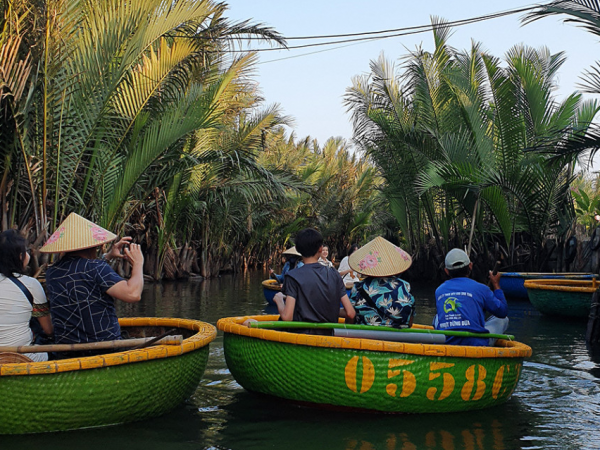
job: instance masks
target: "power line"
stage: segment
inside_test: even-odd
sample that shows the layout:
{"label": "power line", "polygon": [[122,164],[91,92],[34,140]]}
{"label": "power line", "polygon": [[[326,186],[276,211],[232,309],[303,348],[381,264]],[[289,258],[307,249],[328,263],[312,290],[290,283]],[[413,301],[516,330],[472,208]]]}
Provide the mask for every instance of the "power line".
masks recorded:
{"label": "power line", "polygon": [[[222,50],[214,51],[220,53],[237,53],[260,52],[287,50],[306,48],[349,43],[358,43],[362,42],[403,36],[428,32],[436,28],[443,27],[453,27],[462,26],[524,12],[532,10],[538,7],[538,5],[534,5],[521,8],[497,12],[471,18],[434,24],[414,26],[395,29],[356,33],[352,33],[332,35],[299,36],[284,38],[287,40],[325,39],[343,37],[351,37],[351,39],[347,39],[283,47],[250,49],[240,50]],[[193,36],[179,35],[178,37],[194,39],[211,39],[201,36]],[[251,38],[239,39],[241,38],[225,38],[228,40],[243,41],[241,40],[251,40]],[[260,40],[266,40],[263,38],[253,38]],[[288,59],[294,56],[279,59]],[[357,36],[367,36],[365,37],[355,37]],[[308,52],[306,55],[313,54]],[[336,47],[341,48],[346,46]]]}

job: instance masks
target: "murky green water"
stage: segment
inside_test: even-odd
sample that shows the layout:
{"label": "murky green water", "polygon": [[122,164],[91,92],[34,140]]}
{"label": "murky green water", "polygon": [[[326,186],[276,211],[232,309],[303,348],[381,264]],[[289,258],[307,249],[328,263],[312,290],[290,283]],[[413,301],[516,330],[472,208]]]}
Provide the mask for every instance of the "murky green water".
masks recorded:
{"label": "murky green water", "polygon": [[[82,448],[95,450],[216,449],[244,450],[248,449],[405,450],[428,449],[452,450],[571,449],[600,449],[600,356],[596,359],[588,352],[585,342],[585,323],[553,320],[538,315],[528,302],[510,301],[510,333],[533,348],[533,356],[524,365],[521,380],[513,397],[505,405],[476,412],[436,415],[389,415],[335,412],[292,406],[285,402],[248,393],[233,380],[225,364],[221,333],[211,345],[210,359],[201,384],[191,399],[168,415],[149,421],[107,428],[30,436],[0,437],[0,449],[61,449]],[[225,276],[217,280],[147,286],[141,304],[120,306],[120,316],[162,316],[196,318],[215,324],[220,317],[261,313],[266,309],[260,284],[265,274],[254,272],[241,276]],[[418,307],[417,322],[429,324],[434,313],[433,286],[412,285]]]}

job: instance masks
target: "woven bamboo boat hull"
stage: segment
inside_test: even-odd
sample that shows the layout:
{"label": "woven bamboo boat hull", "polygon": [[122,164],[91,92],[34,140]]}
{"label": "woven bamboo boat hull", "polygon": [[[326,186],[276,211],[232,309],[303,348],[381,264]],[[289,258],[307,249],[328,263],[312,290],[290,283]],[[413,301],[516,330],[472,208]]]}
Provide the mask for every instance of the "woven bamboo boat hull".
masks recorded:
{"label": "woven bamboo boat hull", "polygon": [[528,299],[528,291],[524,284],[526,280],[539,279],[553,279],[576,280],[591,280],[594,275],[590,273],[544,273],[522,272],[501,272],[500,287],[507,297]]}
{"label": "woven bamboo boat hull", "polygon": [[[510,397],[517,385],[524,357],[531,356],[531,348],[518,342],[499,341],[499,347],[470,347],[416,344],[301,334],[262,329],[251,329],[240,324],[249,317],[221,319],[216,325],[225,332],[224,347],[227,364],[236,381],[247,390],[306,404],[396,413],[453,412],[486,408],[503,403]],[[257,320],[277,320],[277,316],[253,316]]]}
{"label": "woven bamboo boat hull", "polygon": [[162,345],[91,357],[77,358],[39,363],[0,364],[0,396],[2,403],[0,410],[0,434],[20,434],[67,430],[116,424],[140,420],[161,415],[169,411],[186,399],[195,391],[204,372],[208,358],[209,344],[217,334],[212,325],[192,320],[152,318],[119,319],[123,330],[143,330],[147,327],[177,327],[179,334],[184,333],[185,340],[180,346]]}
{"label": "woven bamboo boat hull", "polygon": [[590,281],[578,280],[527,280],[525,283],[531,304],[540,312],[544,315],[578,318],[585,318],[589,317],[592,298],[594,292],[599,287],[599,283],[594,280]]}
{"label": "woven bamboo boat hull", "polygon": [[280,283],[276,280],[271,279],[267,279],[262,282],[263,289],[263,293],[266,301],[271,305],[275,305],[274,298],[275,294],[281,291]]}

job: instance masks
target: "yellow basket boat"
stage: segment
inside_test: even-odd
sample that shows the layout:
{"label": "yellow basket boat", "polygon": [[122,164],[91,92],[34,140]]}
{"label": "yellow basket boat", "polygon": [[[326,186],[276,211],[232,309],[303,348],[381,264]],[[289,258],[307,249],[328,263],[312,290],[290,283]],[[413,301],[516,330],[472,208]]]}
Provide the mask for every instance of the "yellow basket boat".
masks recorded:
{"label": "yellow basket boat", "polygon": [[[278,316],[227,317],[218,321],[217,327],[224,332],[224,348],[227,364],[236,381],[248,390],[301,403],[348,409],[372,410],[393,413],[451,412],[485,408],[503,403],[510,397],[516,387],[524,358],[531,356],[531,348],[519,342],[499,340],[495,347],[474,347],[393,342],[377,340],[303,334],[269,329],[249,328],[242,324],[247,318],[262,321],[278,320]],[[422,329],[431,327],[415,326]]]}
{"label": "yellow basket boat", "polygon": [[600,286],[598,280],[594,278],[593,280],[574,280],[544,279],[526,280],[525,284],[531,304],[540,312],[547,315],[552,315],[564,317],[584,318],[589,316],[592,297],[594,293]]}
{"label": "yellow basket boat", "polygon": [[194,320],[163,318],[124,318],[119,320],[121,327],[132,337],[157,336],[169,329],[176,328],[176,333],[184,336],[182,345],[162,345],[95,356],[45,362],[11,363],[0,364],[0,434],[19,434],[66,430],[124,423],[156,416],[168,412],[191,395],[197,387],[206,367],[209,343],[216,337],[216,329],[212,325]]}

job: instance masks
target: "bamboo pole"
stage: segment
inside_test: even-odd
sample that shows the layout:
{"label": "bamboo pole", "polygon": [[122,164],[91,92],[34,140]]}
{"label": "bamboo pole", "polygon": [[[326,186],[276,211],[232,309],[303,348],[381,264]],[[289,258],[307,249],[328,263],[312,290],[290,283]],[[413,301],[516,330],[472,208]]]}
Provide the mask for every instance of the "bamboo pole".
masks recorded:
{"label": "bamboo pole", "polygon": [[[145,344],[156,338],[148,337],[146,338],[141,338],[122,340],[117,340],[76,344],[61,344],[39,345],[9,346],[0,346],[0,352],[27,353],[56,352],[82,351],[93,350],[106,350],[136,347]],[[183,338],[182,334],[181,335],[167,336],[152,344],[156,345],[181,345]]]}
{"label": "bamboo pole", "polygon": [[323,323],[291,322],[281,321],[261,321],[257,322],[250,322],[249,326],[253,328],[288,329],[342,329],[359,330],[382,331],[402,332],[407,333],[438,334],[449,336],[487,338],[514,340],[514,335],[510,335],[487,333],[476,333],[464,331],[441,330],[414,328],[396,328],[379,326],[359,325],[345,324]]}

